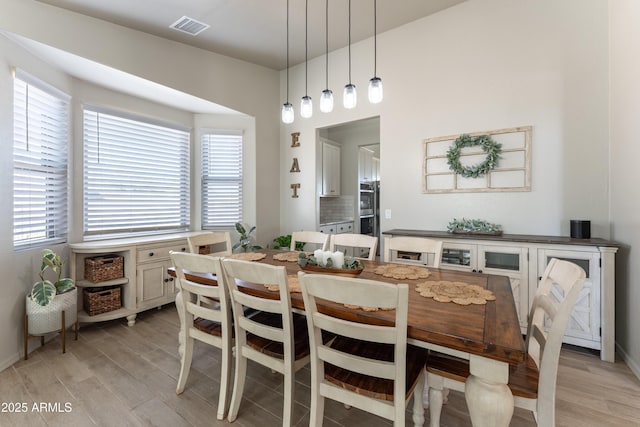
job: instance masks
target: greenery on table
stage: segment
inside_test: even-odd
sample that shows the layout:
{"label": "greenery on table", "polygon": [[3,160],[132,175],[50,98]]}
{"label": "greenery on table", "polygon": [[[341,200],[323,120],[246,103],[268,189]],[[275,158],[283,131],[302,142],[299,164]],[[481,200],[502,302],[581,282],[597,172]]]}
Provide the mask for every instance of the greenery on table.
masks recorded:
{"label": "greenery on table", "polygon": [[[481,135],[474,137],[464,134],[457,138],[447,152],[447,162],[451,170],[464,177],[476,178],[484,175],[488,172],[496,167],[501,153],[501,144],[497,143],[488,135]],[[486,159],[482,162],[478,164],[469,166],[463,166],[460,161],[460,156],[462,148],[476,146],[480,145],[487,155]]]}
{"label": "greenery on table", "polygon": [[[277,237],[273,239],[274,244],[273,249],[290,249],[292,234],[287,235],[282,235]],[[296,251],[300,251],[304,250],[305,242],[296,242],[295,249]]]}
{"label": "greenery on table", "polygon": [[491,223],[480,219],[467,219],[463,218],[460,220],[454,218],[447,226],[447,231],[451,233],[473,233],[496,234],[502,233],[502,228],[500,225]]}
{"label": "greenery on table", "polygon": [[340,268],[344,269],[357,270],[363,268],[363,265],[361,261],[355,258],[347,258],[345,257],[343,266],[333,266],[333,258],[328,258],[327,262],[325,266],[321,266],[317,261],[314,255],[308,255],[304,252],[300,252],[298,260],[298,264],[302,267],[309,265],[314,266],[330,268]]}
{"label": "greenery on table", "polygon": [[234,251],[239,248],[241,248],[243,252],[247,252],[262,249],[262,247],[258,245],[253,245],[251,244],[254,238],[252,235],[256,228],[255,226],[251,227],[247,232],[247,228],[241,223],[235,223],[235,228],[239,235],[239,242],[233,245],[232,250]]}

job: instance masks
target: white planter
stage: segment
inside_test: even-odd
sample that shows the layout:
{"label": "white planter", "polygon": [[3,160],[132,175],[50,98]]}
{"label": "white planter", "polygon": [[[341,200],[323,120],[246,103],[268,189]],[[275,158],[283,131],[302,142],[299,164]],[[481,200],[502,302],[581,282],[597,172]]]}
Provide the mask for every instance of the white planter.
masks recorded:
{"label": "white planter", "polygon": [[62,294],[56,295],[51,303],[46,306],[41,306],[30,299],[29,295],[26,296],[26,313],[28,317],[28,331],[29,335],[41,335],[61,330],[61,313],[65,310],[65,329],[76,323],[77,317],[77,287],[71,291]]}

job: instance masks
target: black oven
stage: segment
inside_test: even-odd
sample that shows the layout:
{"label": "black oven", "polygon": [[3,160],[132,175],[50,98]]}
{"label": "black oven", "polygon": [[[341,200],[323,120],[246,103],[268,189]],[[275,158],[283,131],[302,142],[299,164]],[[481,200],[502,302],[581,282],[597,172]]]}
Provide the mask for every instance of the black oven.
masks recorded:
{"label": "black oven", "polygon": [[369,216],[360,217],[360,234],[371,235],[371,236],[375,235],[375,216],[371,215]]}
{"label": "black oven", "polygon": [[360,185],[360,216],[373,215],[375,206],[375,186],[373,182],[361,182]]}

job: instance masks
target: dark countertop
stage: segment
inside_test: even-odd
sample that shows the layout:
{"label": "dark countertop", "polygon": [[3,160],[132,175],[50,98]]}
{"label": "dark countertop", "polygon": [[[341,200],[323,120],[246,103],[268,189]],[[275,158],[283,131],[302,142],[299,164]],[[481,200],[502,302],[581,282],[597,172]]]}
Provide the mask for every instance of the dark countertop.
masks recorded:
{"label": "dark countertop", "polygon": [[583,239],[576,239],[566,236],[548,236],[511,234],[493,235],[462,233],[451,233],[443,231],[413,230],[409,229],[394,229],[385,231],[381,234],[401,236],[425,237],[441,239],[464,239],[483,240],[547,244],[579,245],[586,246],[620,247],[618,243],[599,238]]}

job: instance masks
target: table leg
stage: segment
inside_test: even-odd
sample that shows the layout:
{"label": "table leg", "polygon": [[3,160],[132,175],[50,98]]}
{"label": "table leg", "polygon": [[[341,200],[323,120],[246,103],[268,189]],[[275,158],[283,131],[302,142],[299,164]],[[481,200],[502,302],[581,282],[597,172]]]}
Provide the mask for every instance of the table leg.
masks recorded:
{"label": "table leg", "polygon": [[473,427],[508,427],[514,411],[514,399],[508,386],[509,370],[509,364],[482,357],[471,355],[470,360],[470,374],[465,385],[465,396]]}

